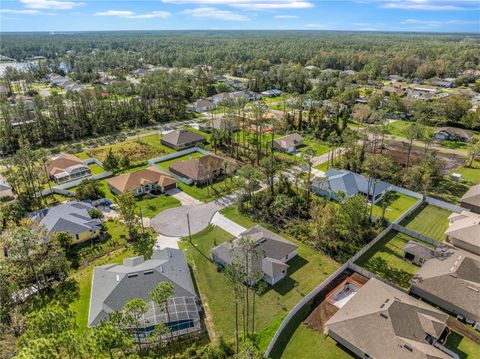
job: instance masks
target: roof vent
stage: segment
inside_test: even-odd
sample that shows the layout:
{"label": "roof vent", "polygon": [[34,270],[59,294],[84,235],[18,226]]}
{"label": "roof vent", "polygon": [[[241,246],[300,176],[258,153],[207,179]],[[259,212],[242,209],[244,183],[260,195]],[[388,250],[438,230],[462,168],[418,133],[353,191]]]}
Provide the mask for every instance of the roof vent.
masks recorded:
{"label": "roof vent", "polygon": [[160,266],[159,270],[160,268],[160,273],[163,273],[163,266]]}
{"label": "roof vent", "polygon": [[380,316],[386,319],[388,319],[388,317],[385,313],[381,312],[383,313],[380,313]]}
{"label": "roof vent", "polygon": [[127,275],[129,278],[138,277],[138,273],[132,273]]}
{"label": "roof vent", "polygon": [[404,348],[410,351],[411,352],[413,352],[413,348],[410,346],[406,344],[405,343]]}
{"label": "roof vent", "polygon": [[120,278],[120,277],[117,273],[116,277],[116,281],[119,282]]}
{"label": "roof vent", "polygon": [[469,287],[469,289],[474,291],[478,293],[479,291],[479,289],[471,286],[467,286],[468,289]]}
{"label": "roof vent", "polygon": [[150,271],[146,271],[142,274],[146,275],[154,273],[153,272],[153,270],[148,270]]}

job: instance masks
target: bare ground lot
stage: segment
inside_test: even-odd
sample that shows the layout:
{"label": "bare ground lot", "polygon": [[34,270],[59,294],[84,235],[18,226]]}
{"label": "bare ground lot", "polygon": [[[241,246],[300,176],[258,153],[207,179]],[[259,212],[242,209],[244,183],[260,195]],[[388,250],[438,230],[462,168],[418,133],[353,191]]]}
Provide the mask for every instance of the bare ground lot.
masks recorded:
{"label": "bare ground lot", "polygon": [[[408,149],[407,144],[394,141],[385,141],[384,148],[382,153],[390,157],[393,161],[402,166],[406,166],[408,155]],[[443,153],[438,153],[437,158],[443,161],[442,170],[442,174],[446,175],[455,169],[464,164],[465,159],[456,155]],[[424,148],[414,147],[412,149],[410,160],[410,165],[415,165],[421,162],[425,155]]]}

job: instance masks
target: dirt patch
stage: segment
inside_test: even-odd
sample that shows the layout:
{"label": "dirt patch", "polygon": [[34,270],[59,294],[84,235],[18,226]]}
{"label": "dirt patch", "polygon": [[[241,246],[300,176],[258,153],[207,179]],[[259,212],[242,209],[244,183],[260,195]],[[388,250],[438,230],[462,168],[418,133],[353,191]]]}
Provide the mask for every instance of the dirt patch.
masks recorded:
{"label": "dirt patch", "polygon": [[[404,167],[406,165],[408,157],[408,145],[407,143],[392,141],[385,141],[382,153],[392,159],[396,163]],[[465,159],[461,157],[451,154],[441,153],[437,152],[437,157],[442,163],[442,174],[445,175],[449,173],[456,168],[460,166],[464,163]],[[410,166],[419,164],[425,157],[425,152],[423,148],[413,147],[411,152],[410,161]]]}

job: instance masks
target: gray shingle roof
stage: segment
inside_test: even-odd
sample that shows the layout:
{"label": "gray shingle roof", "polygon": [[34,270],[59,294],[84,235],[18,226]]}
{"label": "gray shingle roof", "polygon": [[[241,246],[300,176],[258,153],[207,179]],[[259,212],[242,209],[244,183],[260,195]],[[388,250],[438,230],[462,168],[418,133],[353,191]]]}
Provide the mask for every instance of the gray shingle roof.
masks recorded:
{"label": "gray shingle roof", "polygon": [[[261,271],[271,277],[275,276],[289,267],[282,261],[285,257],[297,249],[296,245],[278,235],[259,225],[257,225],[242,233],[241,236],[256,242],[257,256],[251,256],[252,271]],[[230,264],[236,260],[245,257],[238,248],[239,244],[238,238],[230,242],[225,242],[211,249],[211,253],[225,262],[225,263]]]}
{"label": "gray shingle roof", "polygon": [[409,358],[451,358],[435,347],[429,344],[426,338],[427,333],[438,339],[446,327],[447,315],[425,303],[418,300],[395,288],[376,279],[372,278],[336,313],[328,321],[326,325],[329,330],[329,334],[333,333],[365,352],[372,358],[394,358],[398,359]]}
{"label": "gray shingle roof", "polygon": [[343,192],[348,197],[361,193],[365,194],[368,193],[374,197],[391,187],[391,184],[379,180],[375,185],[375,190],[372,184],[369,189],[369,178],[359,174],[345,170],[340,170],[330,169],[325,173],[326,181],[321,181],[316,176],[313,180],[313,185],[320,189],[334,193],[339,192]]}
{"label": "gray shingle roof", "polygon": [[165,134],[162,138],[162,140],[176,146],[187,143],[196,142],[202,142],[206,140],[205,136],[196,133],[185,129],[179,129]]}
{"label": "gray shingle roof", "polygon": [[88,211],[93,208],[90,204],[83,202],[69,202],[33,213],[32,218],[34,221],[38,222],[46,227],[48,236],[56,232],[67,232],[74,236],[80,233],[91,230],[95,231],[101,228],[102,222],[98,219],[92,219],[89,214]]}
{"label": "gray shingle roof", "polygon": [[[93,273],[88,326],[96,326],[112,312],[122,310],[126,303],[132,299],[139,298],[147,302],[152,306],[150,292],[161,282],[166,281],[174,284],[174,293],[169,305],[174,305],[175,302],[184,301],[189,302],[191,307],[185,314],[191,319],[199,319],[198,309],[195,304],[192,308],[191,303],[195,301],[197,297],[184,253],[180,250],[171,248],[167,248],[160,250],[155,250],[150,260],[144,260],[143,256],[124,259],[123,265],[111,264],[95,267]],[[149,316],[155,316],[157,320],[166,321],[165,315],[158,310],[153,308],[154,313]]]}
{"label": "gray shingle roof", "polygon": [[434,258],[427,260],[412,279],[412,285],[442,300],[477,316],[480,317],[480,257],[474,254],[444,244],[437,248]]}

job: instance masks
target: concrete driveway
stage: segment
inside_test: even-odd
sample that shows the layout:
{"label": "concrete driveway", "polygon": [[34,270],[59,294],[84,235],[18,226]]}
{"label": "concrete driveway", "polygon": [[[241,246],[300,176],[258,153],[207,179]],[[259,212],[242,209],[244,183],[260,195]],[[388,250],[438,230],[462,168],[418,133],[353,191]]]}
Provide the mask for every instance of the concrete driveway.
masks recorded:
{"label": "concrete driveway", "polygon": [[203,202],[200,201],[182,191],[177,188],[165,192],[169,195],[170,195],[180,201],[182,206],[185,206],[202,204]]}
{"label": "concrete driveway", "polygon": [[187,216],[189,217],[191,234],[195,234],[206,228],[210,223],[215,213],[231,204],[235,201],[235,195],[229,195],[212,202],[194,205],[189,205],[172,208],[161,212],[151,219],[151,227],[158,233],[164,236],[171,237],[184,237],[189,235]]}
{"label": "concrete driveway", "polygon": [[231,234],[236,237],[239,237],[241,233],[243,233],[247,229],[227,218],[218,212],[216,213],[215,213],[211,221],[211,223],[218,226],[227,232]]}

